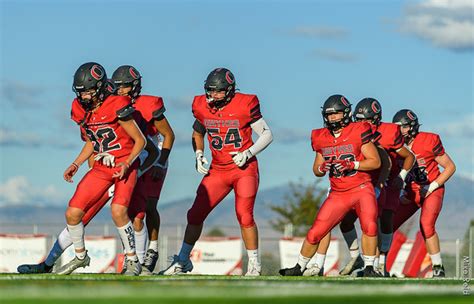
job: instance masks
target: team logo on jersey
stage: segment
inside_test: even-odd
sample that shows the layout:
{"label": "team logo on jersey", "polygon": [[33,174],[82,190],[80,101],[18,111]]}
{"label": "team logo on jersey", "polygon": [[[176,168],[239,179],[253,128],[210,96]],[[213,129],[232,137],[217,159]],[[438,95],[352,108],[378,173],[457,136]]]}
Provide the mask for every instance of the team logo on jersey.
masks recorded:
{"label": "team logo on jersey", "polygon": [[410,111],[407,111],[406,116],[407,114],[407,117],[411,120],[416,120],[416,115]]}
{"label": "team logo on jersey", "polygon": [[346,100],[344,96],[342,96],[340,100],[341,100],[341,101],[344,105],[344,106],[348,107],[350,105],[348,101]]}
{"label": "team logo on jersey", "polygon": [[92,77],[97,80],[101,80],[104,74],[104,72],[101,67],[100,67],[97,65],[93,65],[90,72]]}
{"label": "team logo on jersey", "polygon": [[137,70],[132,67],[130,67],[129,71],[130,75],[135,79],[138,79],[139,78],[139,74]]}
{"label": "team logo on jersey", "polygon": [[380,111],[380,109],[377,103],[378,102],[373,101],[375,102],[372,102],[371,107],[374,113],[379,113]]}
{"label": "team logo on jersey", "polygon": [[225,75],[225,77],[227,81],[229,84],[233,84],[234,82],[234,80],[231,75],[229,71],[227,71]]}

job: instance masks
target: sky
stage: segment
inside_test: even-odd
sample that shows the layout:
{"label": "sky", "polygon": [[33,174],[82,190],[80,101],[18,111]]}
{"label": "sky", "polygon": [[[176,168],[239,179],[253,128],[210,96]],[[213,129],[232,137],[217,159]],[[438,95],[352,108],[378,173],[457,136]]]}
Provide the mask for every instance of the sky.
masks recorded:
{"label": "sky", "polygon": [[202,177],[195,170],[191,139],[193,118],[191,110],[192,96],[203,94],[203,84],[208,72],[217,67],[227,67],[233,72],[240,92],[256,94],[260,98],[262,112],[274,135],[274,142],[259,156],[261,189],[283,185],[292,181],[310,183],[315,179],[312,173],[313,152],[310,145],[310,130],[322,127],[320,107],[329,95],[342,94],[354,105],[364,97],[376,97],[382,104],[384,121],[390,121],[395,113],[402,108],[412,109],[419,116],[422,131],[440,133],[445,149],[458,166],[458,174],[474,179],[474,113],[473,109],[474,33],[474,3],[470,0],[372,1],[281,1],[54,1],[0,0],[0,206],[28,204],[66,206],[85,170],[81,168],[72,185],[62,179],[63,172],[75,158],[82,147],[78,127],[70,119],[70,108],[74,95],[71,89],[74,71],[83,63],[93,61],[102,63],[110,77],[118,65],[129,64],[135,66],[143,76],[143,94],[163,96],[167,110],[165,114],[177,135],[170,159],[170,166],[161,199],[164,204],[177,199],[192,198]]}

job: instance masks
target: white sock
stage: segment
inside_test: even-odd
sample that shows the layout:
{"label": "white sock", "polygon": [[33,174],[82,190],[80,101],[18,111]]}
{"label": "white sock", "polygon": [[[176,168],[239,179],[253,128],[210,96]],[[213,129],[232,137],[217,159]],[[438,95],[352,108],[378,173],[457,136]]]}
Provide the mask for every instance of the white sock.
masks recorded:
{"label": "white sock", "polygon": [[375,267],[373,268],[378,268],[379,266],[379,258],[377,257],[375,257],[373,266]]}
{"label": "white sock", "polygon": [[59,235],[56,241],[50,251],[47,258],[46,257],[45,264],[48,266],[53,266],[59,257],[61,256],[65,249],[66,249],[73,244],[68,231],[65,227]]}
{"label": "white sock", "polygon": [[343,233],[343,236],[346,243],[350,251],[351,258],[355,258],[360,255],[359,246],[357,238],[357,233],[355,229],[355,228],[351,230],[351,231]]}
{"label": "white sock", "polygon": [[254,249],[256,250],[247,250],[248,257],[249,261],[253,261],[257,263],[259,262],[259,256],[258,249]]}
{"label": "white sock", "polygon": [[301,269],[302,270],[306,269],[307,264],[308,264],[311,259],[312,258],[304,257],[303,255],[299,254],[298,260],[297,264],[300,265]]}
{"label": "white sock", "polygon": [[70,237],[75,249],[76,255],[78,258],[83,259],[85,256],[85,251],[83,252],[76,252],[85,248],[84,235],[84,227],[82,222],[78,223],[80,224],[74,225],[67,225]]}
{"label": "white sock", "polygon": [[373,267],[374,266],[375,256],[369,256],[365,255],[363,256],[364,262],[364,267],[371,266]]}
{"label": "white sock", "polygon": [[442,265],[442,260],[440,252],[437,253],[432,255],[430,253],[430,257],[433,265]]}
{"label": "white sock", "polygon": [[144,225],[141,231],[135,231],[136,251],[137,256],[140,263],[142,264],[144,263],[144,259],[147,248],[148,235],[146,227],[146,225]]}
{"label": "white sock", "polygon": [[147,248],[154,250],[156,252],[158,252],[159,244],[158,245],[158,240],[150,240],[149,243],[149,247]]}
{"label": "white sock", "polygon": [[191,252],[194,246],[195,245],[186,244],[188,243],[183,242],[182,245],[181,249],[178,256],[180,261],[185,261],[189,260]]}
{"label": "white sock", "polygon": [[134,255],[136,252],[135,234],[134,229],[132,223],[129,221],[125,226],[121,227],[117,227],[124,251],[126,255],[133,253]]}
{"label": "white sock", "polygon": [[380,251],[386,253],[389,251],[391,245],[393,233],[386,234],[384,233],[380,233],[381,241],[380,247]]}
{"label": "white sock", "polygon": [[380,254],[379,259],[379,265],[385,265],[386,257],[386,255],[384,254]]}
{"label": "white sock", "polygon": [[316,264],[319,268],[323,268],[324,266],[326,255],[324,254],[316,253],[315,259],[316,263]]}

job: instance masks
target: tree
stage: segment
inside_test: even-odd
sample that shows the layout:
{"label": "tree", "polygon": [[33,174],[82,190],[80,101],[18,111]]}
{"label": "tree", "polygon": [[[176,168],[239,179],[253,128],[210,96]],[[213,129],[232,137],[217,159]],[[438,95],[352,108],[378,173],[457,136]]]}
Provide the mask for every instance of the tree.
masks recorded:
{"label": "tree", "polygon": [[217,227],[213,227],[207,232],[206,236],[211,237],[222,237],[226,236],[224,232],[221,229]]}
{"label": "tree", "polygon": [[274,220],[270,221],[271,227],[277,231],[284,232],[286,224],[293,224],[293,234],[296,236],[305,236],[309,228],[313,223],[321,204],[326,197],[327,189],[321,186],[321,179],[317,179],[314,183],[306,184],[301,181],[297,183],[290,182],[289,185],[290,189],[290,193],[284,196],[285,201],[282,206],[270,205],[271,210],[278,214],[278,217]]}

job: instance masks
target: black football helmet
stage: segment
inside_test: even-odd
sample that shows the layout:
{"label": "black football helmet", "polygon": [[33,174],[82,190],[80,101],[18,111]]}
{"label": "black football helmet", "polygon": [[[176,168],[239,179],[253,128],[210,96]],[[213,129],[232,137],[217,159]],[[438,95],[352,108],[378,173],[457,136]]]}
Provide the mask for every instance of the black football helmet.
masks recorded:
{"label": "black football helmet", "polygon": [[364,98],[356,105],[353,116],[355,121],[367,120],[372,122],[371,123],[375,125],[379,125],[381,121],[382,117],[382,109],[380,103],[376,99],[372,98]]}
{"label": "black football helmet", "polygon": [[[235,82],[235,78],[231,71],[225,68],[216,68],[209,74],[205,82],[204,88],[205,90],[207,102],[213,107],[221,107],[225,105],[231,101],[235,94],[236,86]],[[213,91],[225,91],[225,97],[221,100],[215,100],[209,95]]]}
{"label": "black football helmet", "polygon": [[121,86],[131,86],[132,88],[129,95],[132,99],[134,99],[139,96],[142,88],[141,84],[141,80],[142,76],[137,69],[130,65],[123,65],[116,69],[112,75],[112,79],[114,83],[117,88]]}
{"label": "black football helmet", "polygon": [[[325,101],[322,110],[322,114],[324,122],[325,127],[332,131],[340,129],[346,126],[350,123],[352,118],[351,105],[349,101],[342,95],[332,95]],[[343,112],[343,117],[341,120],[334,122],[330,122],[328,118],[330,114],[338,113],[339,112]]]}
{"label": "black football helmet", "polygon": [[89,109],[92,103],[90,99],[85,99],[81,98],[81,92],[87,91],[93,89],[95,90],[94,96],[97,96],[100,101],[104,100],[106,96],[106,89],[107,77],[106,72],[102,65],[94,62],[89,62],[80,66],[77,70],[74,75],[73,84],[72,88],[84,108]]}
{"label": "black football helmet", "polygon": [[409,126],[410,128],[406,136],[409,139],[414,138],[419,132],[419,128],[420,126],[417,115],[411,110],[407,109],[402,109],[395,114],[392,120],[392,122],[401,126]]}

